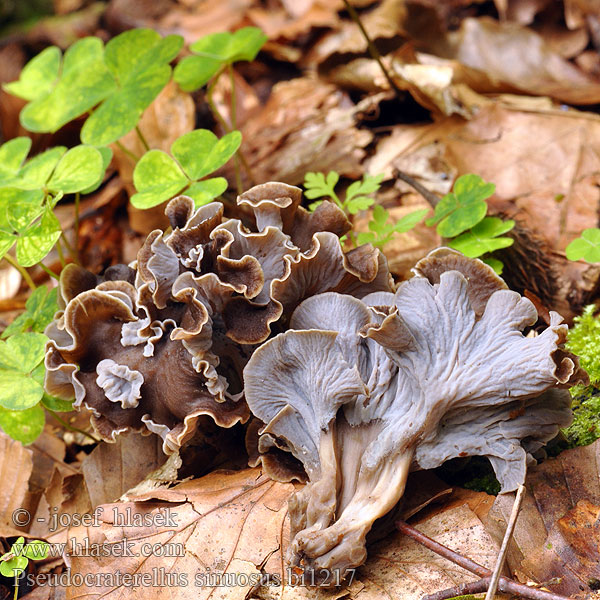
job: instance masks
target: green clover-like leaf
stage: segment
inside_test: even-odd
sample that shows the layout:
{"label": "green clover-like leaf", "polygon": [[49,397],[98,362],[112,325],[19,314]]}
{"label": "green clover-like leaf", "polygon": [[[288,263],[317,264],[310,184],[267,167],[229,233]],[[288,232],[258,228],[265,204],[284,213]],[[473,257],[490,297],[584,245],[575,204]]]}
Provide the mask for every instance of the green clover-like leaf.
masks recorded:
{"label": "green clover-like leaf", "polygon": [[496,217],[486,217],[469,230],[449,242],[449,246],[458,250],[470,258],[476,258],[490,252],[511,246],[514,242],[513,238],[503,237],[499,237],[514,228],[515,222],[511,220],[504,221]]}
{"label": "green clover-like leaf", "polygon": [[28,563],[28,558],[21,556],[16,556],[16,557],[0,562],[0,573],[4,576],[13,578],[20,575],[24,572],[27,567]]}
{"label": "green clover-like leaf", "polygon": [[42,363],[45,353],[46,336],[39,333],[21,333],[13,336],[4,341],[0,341],[0,405],[11,410],[24,410],[30,408],[39,403],[44,393],[43,387],[44,367]]}
{"label": "green clover-like leaf", "polygon": [[167,154],[159,150],[150,150],[138,162],[134,170],[133,177],[135,187],[138,192],[131,197],[132,204],[137,208],[151,208],[171,198],[185,188],[189,181],[175,160]]}
{"label": "green clover-like leaf", "polygon": [[434,216],[426,222],[429,227],[439,222],[436,230],[441,237],[452,238],[471,228],[482,220],[487,212],[487,204],[485,200],[493,194],[495,189],[494,184],[486,183],[479,175],[467,174],[458,178],[454,184],[453,191],[442,198],[435,208]]}
{"label": "green clover-like leaf", "polygon": [[62,146],[57,146],[35,156],[25,164],[19,172],[17,180],[14,185],[25,190],[36,190],[44,187],[62,157],[65,153],[67,149]]}
{"label": "green clover-like leaf", "polygon": [[50,289],[45,286],[40,286],[33,291],[26,303],[26,310],[15,319],[4,331],[1,336],[4,339],[17,333],[21,333],[29,329],[35,332],[43,332],[46,327],[53,319],[54,315],[58,309],[57,296],[57,288]]}
{"label": "green clover-like leaf", "polygon": [[73,410],[73,400],[63,400],[50,395],[44,392],[41,402],[42,405],[50,410],[57,412],[69,412]]}
{"label": "green clover-like leaf", "polygon": [[596,228],[590,228],[584,230],[579,238],[572,241],[566,248],[566,255],[568,259],[574,261],[583,259],[590,263],[600,262],[600,229]]}
{"label": "green clover-like leaf", "polygon": [[17,137],[0,146],[0,186],[8,186],[14,183],[31,147],[31,139],[27,137]]}
{"label": "green clover-like leaf", "polygon": [[228,188],[228,183],[226,179],[221,177],[203,180],[192,184],[189,188],[185,190],[185,194],[193,199],[194,199],[196,208],[210,202],[222,194]]}
{"label": "green clover-like leaf", "polygon": [[96,190],[102,183],[104,179],[105,173],[113,157],[113,153],[111,149],[104,146],[100,146],[96,148],[100,153],[102,160],[102,168],[98,180],[94,183],[80,192],[83,194],[89,194]]}
{"label": "green clover-like leaf", "polygon": [[55,192],[72,193],[79,192],[93,185],[102,177],[103,161],[102,155],[97,148],[91,146],[79,145],[67,151],[61,158],[47,184],[48,190]]}
{"label": "green clover-like leaf", "polygon": [[10,410],[0,406],[0,428],[13,439],[17,440],[24,444],[31,444],[41,435],[45,424],[45,414],[43,408],[39,403],[30,408],[22,410]]}
{"label": "green clover-like leaf", "polygon": [[0,227],[9,233],[25,231],[44,211],[43,202],[44,196],[42,191],[38,189],[34,190],[23,190],[11,187],[0,188]]}
{"label": "green clover-like leaf", "polygon": [[267,39],[266,35],[259,29],[254,27],[245,27],[233,33],[225,32],[210,34],[202,38],[190,46],[190,50],[196,55],[183,58],[176,67],[174,73],[174,79],[184,91],[193,91],[203,86],[225,65],[240,61],[253,61]]}
{"label": "green clover-like leaf", "polygon": [[57,242],[61,234],[61,228],[58,220],[53,213],[50,206],[47,206],[45,211],[40,220],[32,225],[20,235],[17,241],[17,260],[21,266],[30,267],[42,261]]}
{"label": "green clover-like leaf", "polygon": [[137,124],[143,112],[152,102],[169,81],[171,74],[170,62],[178,53],[183,43],[183,37],[176,35],[169,35],[163,39],[158,33],[150,29],[134,29],[120,34],[107,43],[104,55],[107,66],[116,81],[116,85],[109,95],[85,122],[81,132],[81,138],[84,143],[97,146],[102,146],[114,142],[133,129]]}
{"label": "green clover-like leaf", "polygon": [[185,134],[176,140],[171,147],[172,154],[176,158],[187,175],[192,180],[197,180],[213,172],[222,166],[235,154],[241,143],[241,132],[233,131],[219,138],[209,130],[200,129]]}
{"label": "green clover-like leaf", "polygon": [[[78,41],[68,48],[63,57],[61,66],[56,70],[56,56],[60,54],[58,50],[48,49],[26,66],[17,85],[9,84],[5,86],[8,91],[31,100],[20,113],[21,124],[31,132],[54,132],[70,121],[84,114],[112,93],[116,86],[115,82],[104,61],[104,51],[102,39],[94,37],[88,37]],[[31,73],[27,69],[33,61],[36,61]],[[40,92],[32,93],[37,83]],[[39,59],[43,55],[47,65]]]}
{"label": "green clover-like leaf", "polygon": [[12,247],[16,241],[16,235],[0,230],[0,259],[2,259],[5,255]]}
{"label": "green clover-like leaf", "polygon": [[493,268],[497,275],[501,275],[503,270],[504,265],[503,262],[493,257],[485,257],[481,259],[481,260],[488,265]]}
{"label": "green clover-like leaf", "polygon": [[32,540],[25,545],[23,552],[23,556],[31,560],[42,560],[48,557],[49,549],[48,543],[41,540]]}
{"label": "green clover-like leaf", "polygon": [[22,70],[18,81],[4,84],[4,89],[14,95],[29,101],[40,99],[50,93],[55,82],[59,75],[61,58],[61,53],[58,47],[53,46],[45,49],[26,64]]}

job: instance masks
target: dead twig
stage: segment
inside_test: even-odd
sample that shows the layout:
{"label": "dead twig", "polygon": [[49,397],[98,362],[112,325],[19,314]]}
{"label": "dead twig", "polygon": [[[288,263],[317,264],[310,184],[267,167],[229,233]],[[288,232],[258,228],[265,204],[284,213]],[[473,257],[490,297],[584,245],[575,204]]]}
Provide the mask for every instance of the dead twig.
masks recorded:
{"label": "dead twig", "polygon": [[[485,567],[468,558],[463,556],[430,538],[404,521],[398,521],[394,524],[400,532],[410,537],[432,551],[482,578],[491,578],[492,572]],[[568,598],[549,592],[530,587],[526,585],[518,583],[506,577],[500,576],[498,583],[498,590],[504,593],[517,595],[532,600],[569,600]],[[456,594],[456,588],[453,588],[454,594],[443,598],[450,598],[454,596],[461,595],[460,591]]]}
{"label": "dead twig", "polygon": [[514,503],[505,534],[491,579],[490,584],[484,600],[493,600],[499,581],[502,568],[504,564],[509,542],[512,537],[526,486],[521,484],[518,489],[516,494]]}
{"label": "dead twig", "polygon": [[484,593],[488,588],[491,578],[487,577],[474,582],[464,583],[458,585],[452,588],[449,588],[423,597],[422,600],[446,600],[460,596]]}
{"label": "dead twig", "polygon": [[434,193],[429,190],[415,179],[409,175],[395,168],[394,172],[394,176],[399,179],[403,181],[409,185],[422,196],[424,197],[426,201],[430,204],[432,208],[436,209],[435,208],[440,201],[440,198]]}
{"label": "dead twig", "polygon": [[343,0],[345,6],[351,18],[358,26],[367,44],[368,51],[372,58],[377,62],[383,73],[391,88],[399,98],[402,98],[403,94],[394,81],[392,77],[383,63],[379,52],[364,27],[356,10],[347,0]]}

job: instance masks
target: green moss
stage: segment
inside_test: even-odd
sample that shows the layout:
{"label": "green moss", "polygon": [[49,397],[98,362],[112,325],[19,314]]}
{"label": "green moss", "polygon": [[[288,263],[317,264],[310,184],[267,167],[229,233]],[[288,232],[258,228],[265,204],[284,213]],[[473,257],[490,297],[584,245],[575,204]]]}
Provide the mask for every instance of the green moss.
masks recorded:
{"label": "green moss", "polygon": [[596,308],[595,304],[586,307],[582,315],[574,319],[575,326],[570,330],[566,346],[570,351],[579,356],[581,365],[588,373],[590,380],[590,386],[576,386],[570,390],[573,400],[574,420],[571,426],[562,430],[572,446],[588,445],[600,437],[600,318],[594,315]]}

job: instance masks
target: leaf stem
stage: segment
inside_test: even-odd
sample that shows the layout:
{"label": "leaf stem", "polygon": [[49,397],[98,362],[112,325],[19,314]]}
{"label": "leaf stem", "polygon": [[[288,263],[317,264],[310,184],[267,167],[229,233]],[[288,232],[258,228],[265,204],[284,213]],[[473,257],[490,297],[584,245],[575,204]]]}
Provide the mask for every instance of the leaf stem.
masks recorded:
{"label": "leaf stem", "polygon": [[118,148],[137,163],[140,157],[136,156],[133,152],[126,148],[121,142],[117,140],[115,143]]}
{"label": "leaf stem", "polygon": [[139,127],[139,125],[135,125],[135,130],[142,143],[144,147],[146,152],[150,150],[150,147],[147,141],[143,135]]}
{"label": "leaf stem", "polygon": [[64,255],[60,241],[60,237],[57,242],[56,247],[60,262],[62,267],[64,268],[66,264],[65,260]]}
{"label": "leaf stem", "polygon": [[79,257],[78,253],[79,243],[79,235],[80,213],[80,191],[75,194],[74,213],[74,247],[78,261]]}
{"label": "leaf stem", "polygon": [[7,253],[4,257],[6,261],[19,271],[25,281],[32,291],[36,290],[36,286],[33,280],[25,268],[20,265],[11,255]]}
{"label": "leaf stem", "polygon": [[348,0],[343,0],[345,6],[351,18],[358,26],[367,44],[368,51],[372,58],[377,62],[390,86],[398,97],[402,97],[403,95],[401,91],[396,84],[382,61],[381,56],[375,45],[374,45],[362,23],[358,14],[354,7],[350,4]]}
{"label": "leaf stem", "polygon": [[70,424],[59,416],[54,410],[45,407],[48,412],[52,414],[55,419],[59,422],[66,428],[70,430],[81,434],[91,439],[96,443],[100,443],[101,440],[98,439],[94,436],[89,433]]}
{"label": "leaf stem", "polygon": [[15,575],[14,591],[13,600],[17,600],[18,596],[19,586],[19,576],[18,571]]}
{"label": "leaf stem", "polygon": [[72,259],[75,264],[79,264],[78,258],[73,248],[69,242],[66,235],[64,231],[61,230],[61,237],[58,239],[62,239],[63,242],[68,252]]}
{"label": "leaf stem", "polygon": [[59,275],[58,275],[51,270],[51,269],[41,262],[39,262],[38,265],[43,270],[52,278],[57,279],[55,280],[60,280],[60,279]]}

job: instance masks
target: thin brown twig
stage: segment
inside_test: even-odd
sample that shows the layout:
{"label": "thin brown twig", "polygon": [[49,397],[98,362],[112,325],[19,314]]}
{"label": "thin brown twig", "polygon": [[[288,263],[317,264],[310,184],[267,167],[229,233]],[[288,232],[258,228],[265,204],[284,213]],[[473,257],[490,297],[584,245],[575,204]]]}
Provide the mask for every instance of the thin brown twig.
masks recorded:
{"label": "thin brown twig", "polygon": [[463,583],[451,588],[445,589],[429,595],[424,596],[421,600],[447,600],[461,596],[484,593],[488,588],[491,577],[487,577],[473,582]]}
{"label": "thin brown twig", "polygon": [[361,21],[357,12],[348,0],[343,0],[345,6],[351,18],[358,26],[367,44],[367,49],[372,58],[377,62],[391,88],[399,98],[403,96],[402,91],[401,91],[396,84],[382,61],[381,55],[372,41]]}
{"label": "thin brown twig", "polygon": [[485,600],[493,600],[497,589],[502,569],[504,564],[509,543],[512,537],[526,486],[522,484],[518,488],[505,534],[496,563],[485,598]]}
{"label": "thin brown twig", "polygon": [[440,201],[440,198],[434,193],[429,190],[419,182],[413,178],[409,175],[397,169],[394,171],[394,175],[399,179],[403,181],[415,189],[418,193],[424,197],[426,201],[430,204],[432,208],[436,209],[435,208]]}
{"label": "thin brown twig", "polygon": [[[424,534],[404,521],[396,521],[395,525],[398,530],[434,552],[469,571],[483,578],[491,577],[492,573],[489,569],[437,542]],[[499,577],[498,590],[504,593],[519,595],[530,600],[571,600],[566,597],[518,583],[506,577]]]}

